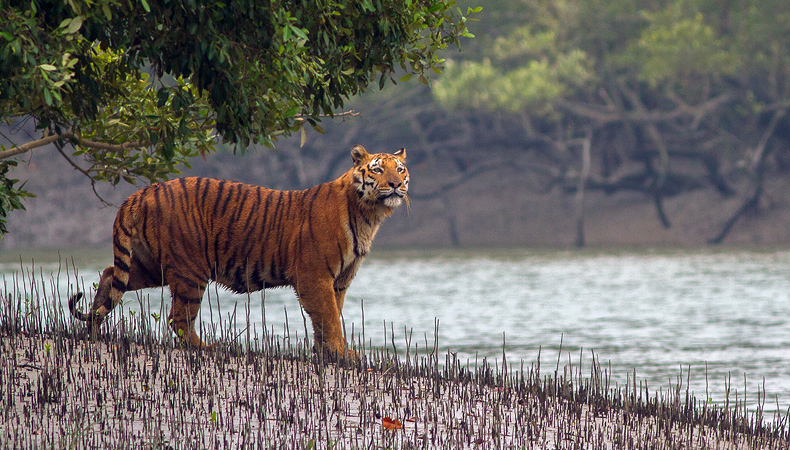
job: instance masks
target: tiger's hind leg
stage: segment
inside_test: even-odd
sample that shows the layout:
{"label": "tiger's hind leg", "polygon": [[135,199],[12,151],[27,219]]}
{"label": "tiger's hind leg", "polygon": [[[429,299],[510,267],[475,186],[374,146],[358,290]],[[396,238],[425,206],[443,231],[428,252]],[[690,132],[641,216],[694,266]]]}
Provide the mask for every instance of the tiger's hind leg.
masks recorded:
{"label": "tiger's hind leg", "polygon": [[170,312],[168,318],[169,323],[174,332],[191,346],[195,348],[208,348],[209,346],[202,342],[195,330],[195,323],[200,307],[201,302],[206,286],[206,281],[200,280],[187,280],[182,277],[178,277],[168,276],[170,289],[172,297],[172,303]]}
{"label": "tiger's hind leg", "polygon": [[76,308],[77,302],[83,297],[83,293],[79,292],[70,298],[68,305],[72,315],[78,319],[87,323],[87,331],[89,332],[102,323],[105,316],[114,306],[110,298],[110,293],[114,270],[114,266],[108,266],[103,271],[101,275],[96,294],[95,294],[92,306],[87,313],[80,312]]}
{"label": "tiger's hind leg", "polygon": [[[164,286],[164,281],[161,271],[145,256],[145,252],[135,252],[129,258],[129,267],[127,271],[123,262],[126,258],[116,256],[116,264],[105,268],[101,275],[91,308],[87,313],[76,311],[76,303],[84,296],[81,292],[69,299],[69,307],[73,315],[80,320],[87,322],[87,331],[89,332],[103,323],[105,317],[120,303],[123,293],[127,291],[133,291],[145,288]],[[119,289],[121,285],[120,280],[116,280],[116,269],[120,274],[120,279],[126,277],[128,281],[122,291]],[[118,292],[113,294],[113,285]]]}

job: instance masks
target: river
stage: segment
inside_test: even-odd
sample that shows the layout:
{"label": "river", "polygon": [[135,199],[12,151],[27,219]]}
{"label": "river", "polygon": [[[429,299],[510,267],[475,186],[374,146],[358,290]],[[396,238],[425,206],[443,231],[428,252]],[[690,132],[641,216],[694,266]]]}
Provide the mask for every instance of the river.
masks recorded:
{"label": "river", "polygon": [[[648,384],[651,393],[677,385],[680,377],[685,392],[687,380],[694,396],[722,404],[729,385],[731,402],[746,397],[749,408],[764,400],[766,412],[787,411],[790,406],[790,251],[745,249],[561,250],[510,249],[440,250],[375,250],[362,267],[348,292],[343,313],[347,332],[359,338],[363,328],[366,341],[377,347],[394,344],[402,353],[408,337],[421,353],[437,345],[441,353],[454,352],[462,363],[479,364],[484,360],[502,365],[503,350],[510,368],[536,363],[540,351],[542,367],[554,369],[559,355],[562,364],[589,365],[592,353],[612,374],[613,382],[621,386],[636,373],[637,380]],[[111,261],[111,251],[81,250],[70,252],[24,252],[0,251],[0,268],[6,292],[26,286],[33,272],[42,290],[58,291],[53,297],[63,304],[79,279],[83,290],[98,280],[98,272]],[[263,326],[281,336],[286,331],[303,338],[305,326],[295,297],[291,289],[267,290],[264,296],[244,297],[211,285],[201,311],[203,337],[210,342],[209,325],[222,317],[221,329],[234,320],[231,314],[236,305],[235,330],[243,330],[248,319],[256,333]],[[169,300],[161,310],[162,290],[150,290],[143,295],[145,305],[166,316]],[[130,293],[125,296],[124,315],[140,310],[140,298]],[[65,274],[65,261],[80,274]]]}

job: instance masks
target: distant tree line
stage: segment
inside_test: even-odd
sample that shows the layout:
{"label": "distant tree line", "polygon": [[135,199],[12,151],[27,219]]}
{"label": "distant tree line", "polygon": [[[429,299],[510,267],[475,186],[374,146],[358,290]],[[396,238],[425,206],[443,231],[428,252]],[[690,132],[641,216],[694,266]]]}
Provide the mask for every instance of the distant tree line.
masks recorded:
{"label": "distant tree line", "polygon": [[[415,183],[414,197],[440,198],[476,175],[506,167],[531,175],[530,188],[542,191],[560,189],[577,200],[578,244],[583,244],[585,194],[636,192],[654,204],[657,220],[669,228],[673,219],[663,206],[667,198],[705,188],[743,203],[710,239],[720,243],[741,218],[771,206],[766,179],[786,175],[790,167],[790,12],[782,0],[461,0],[400,2],[332,1],[336,11],[322,15],[314,8],[294,9],[291,2],[239,2],[268,17],[265,27],[236,19],[248,14],[240,9],[191,8],[192,2],[99,0],[89,9],[84,2],[12,2],[0,12],[0,93],[3,120],[36,120],[41,139],[51,139],[64,147],[65,156],[94,178],[117,182],[130,178],[148,181],[174,174],[176,164],[217,149],[225,153],[247,149],[246,143],[272,144],[277,138],[294,132],[305,147],[287,154],[293,187],[327,179],[347,162],[347,151],[327,152],[363,142],[374,146],[409,147],[411,165],[442,162],[441,181]],[[1,159],[13,149],[5,141],[0,163],[0,215],[22,204],[11,176],[13,158]],[[347,116],[324,137],[303,125],[310,123],[322,132],[320,120],[353,108],[365,119]],[[436,52],[467,34],[466,25],[477,38],[463,41],[463,52]],[[400,86],[351,98],[371,85],[375,91],[391,79]],[[442,70],[427,87],[399,81],[420,79]],[[321,166],[319,179],[309,180],[303,166]],[[29,86],[29,94],[10,96],[18,86]],[[151,76],[139,71],[142,61],[150,63]],[[247,40],[252,34],[261,38],[265,48]],[[156,21],[137,24],[137,16],[154,17]],[[223,27],[230,16],[238,26]],[[480,4],[484,9],[469,16],[465,16]],[[281,6],[272,13],[261,5]],[[37,52],[50,58],[25,56]],[[27,142],[14,142],[25,151]]]}
{"label": "distant tree line", "polygon": [[420,130],[444,130],[434,144],[438,146],[464,140],[467,146],[486,150],[491,158],[479,158],[465,171],[483,170],[506,149],[508,157],[539,177],[546,189],[559,186],[579,201],[580,244],[582,242],[584,192],[601,191],[611,194],[626,191],[643,193],[655,206],[658,219],[667,228],[673,222],[662,207],[665,198],[699,189],[715,189],[722,197],[741,195],[744,204],[710,241],[721,242],[738,219],[765,206],[765,179],[771,175],[786,174],[790,166],[790,9],[780,0],[490,0],[472,30],[478,37],[446,63],[446,70],[433,85],[432,96],[445,114],[425,115],[419,122]]}

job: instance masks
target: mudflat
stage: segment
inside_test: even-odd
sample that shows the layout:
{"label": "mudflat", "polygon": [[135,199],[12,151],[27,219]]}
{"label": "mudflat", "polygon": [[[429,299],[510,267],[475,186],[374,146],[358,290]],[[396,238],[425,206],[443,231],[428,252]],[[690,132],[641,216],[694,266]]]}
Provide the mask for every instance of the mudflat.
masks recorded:
{"label": "mudflat", "polygon": [[443,356],[422,351],[420,356],[390,349],[369,350],[360,363],[329,362],[314,354],[305,342],[291,346],[278,338],[258,339],[252,346],[228,345],[201,351],[181,348],[169,340],[162,342],[117,331],[85,340],[64,329],[27,331],[17,322],[2,320],[0,324],[0,448],[27,449],[50,448],[283,448],[287,449],[334,448],[545,448],[728,449],[787,448],[790,436],[786,418],[763,418],[761,412],[747,413],[736,405],[716,406],[685,397],[683,392],[647,393],[647,386],[609,386],[607,372],[594,359],[588,368],[540,368],[534,364],[516,369],[484,364],[472,368],[460,365],[450,353]]}

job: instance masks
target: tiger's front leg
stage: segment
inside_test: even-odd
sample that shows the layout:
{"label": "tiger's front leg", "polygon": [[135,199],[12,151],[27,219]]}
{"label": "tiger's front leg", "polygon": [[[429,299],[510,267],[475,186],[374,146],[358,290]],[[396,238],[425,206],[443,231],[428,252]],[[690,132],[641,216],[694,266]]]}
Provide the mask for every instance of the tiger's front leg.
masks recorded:
{"label": "tiger's front leg", "polygon": [[357,358],[356,352],[348,352],[343,333],[339,306],[335,296],[335,291],[333,286],[334,280],[329,279],[314,280],[310,283],[298,283],[296,290],[300,303],[311,319],[314,332],[314,342],[315,350],[325,352],[335,357],[342,357],[347,356],[353,359]]}

